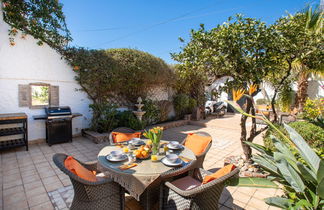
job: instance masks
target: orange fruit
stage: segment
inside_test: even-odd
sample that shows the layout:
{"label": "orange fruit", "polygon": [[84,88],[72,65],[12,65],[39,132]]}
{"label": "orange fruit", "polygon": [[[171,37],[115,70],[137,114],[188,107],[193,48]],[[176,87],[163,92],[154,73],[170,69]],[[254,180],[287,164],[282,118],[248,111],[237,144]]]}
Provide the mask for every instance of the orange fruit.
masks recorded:
{"label": "orange fruit", "polygon": [[141,153],[143,157],[147,157],[148,156],[148,152],[146,151],[142,151]]}
{"label": "orange fruit", "polygon": [[137,150],[136,152],[135,150],[135,156],[138,158],[142,157],[141,156],[141,152]]}

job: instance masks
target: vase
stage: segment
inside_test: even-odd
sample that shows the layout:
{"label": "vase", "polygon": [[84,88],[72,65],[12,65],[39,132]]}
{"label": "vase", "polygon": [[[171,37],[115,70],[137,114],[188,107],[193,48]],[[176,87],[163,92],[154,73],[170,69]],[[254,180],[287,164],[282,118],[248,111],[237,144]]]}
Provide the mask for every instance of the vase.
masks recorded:
{"label": "vase", "polygon": [[152,143],[152,155],[158,155],[159,151],[160,143],[159,142],[157,143]]}

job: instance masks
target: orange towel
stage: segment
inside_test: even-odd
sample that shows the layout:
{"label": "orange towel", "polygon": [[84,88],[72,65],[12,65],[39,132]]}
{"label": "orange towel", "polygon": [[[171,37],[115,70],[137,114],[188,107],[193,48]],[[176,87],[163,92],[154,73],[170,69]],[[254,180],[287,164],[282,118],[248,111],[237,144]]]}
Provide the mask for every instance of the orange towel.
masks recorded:
{"label": "orange towel", "polygon": [[112,135],[114,143],[117,143],[127,141],[132,139],[133,138],[140,138],[141,136],[141,132],[129,133],[113,132],[112,131]]}
{"label": "orange towel", "polygon": [[205,178],[204,178],[202,183],[205,184],[209,182],[219,178],[226,175],[232,171],[236,168],[235,165],[231,164],[227,165],[215,172],[214,174],[205,176]]}
{"label": "orange towel", "polygon": [[207,147],[208,146],[212,139],[211,137],[207,136],[202,136],[195,134],[191,134],[190,132],[187,137],[184,145],[194,152],[195,155],[199,155],[204,152]]}
{"label": "orange towel", "polygon": [[84,167],[76,160],[71,156],[69,156],[65,159],[64,163],[65,167],[73,173],[81,178],[86,180],[89,181],[93,182],[97,181],[95,174],[95,172],[89,170]]}

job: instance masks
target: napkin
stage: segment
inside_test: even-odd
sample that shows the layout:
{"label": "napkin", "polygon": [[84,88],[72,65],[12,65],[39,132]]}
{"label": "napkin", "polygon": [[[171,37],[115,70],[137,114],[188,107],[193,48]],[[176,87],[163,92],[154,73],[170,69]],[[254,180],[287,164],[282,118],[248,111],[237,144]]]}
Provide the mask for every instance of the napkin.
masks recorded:
{"label": "napkin", "polygon": [[133,167],[137,166],[137,163],[133,163],[131,164],[126,164],[119,166],[119,169],[122,170],[126,170]]}
{"label": "napkin", "polygon": [[186,162],[186,163],[191,161],[191,159],[181,156],[178,157],[185,162]]}

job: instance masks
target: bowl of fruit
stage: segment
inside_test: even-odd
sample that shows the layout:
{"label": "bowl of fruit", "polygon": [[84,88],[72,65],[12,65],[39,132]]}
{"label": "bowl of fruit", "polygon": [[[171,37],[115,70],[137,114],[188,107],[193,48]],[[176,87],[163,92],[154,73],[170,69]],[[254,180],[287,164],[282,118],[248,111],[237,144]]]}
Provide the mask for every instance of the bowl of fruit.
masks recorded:
{"label": "bowl of fruit", "polygon": [[133,152],[136,157],[137,158],[141,160],[144,160],[149,158],[150,156],[150,149],[149,145],[143,145],[141,146],[136,150]]}

